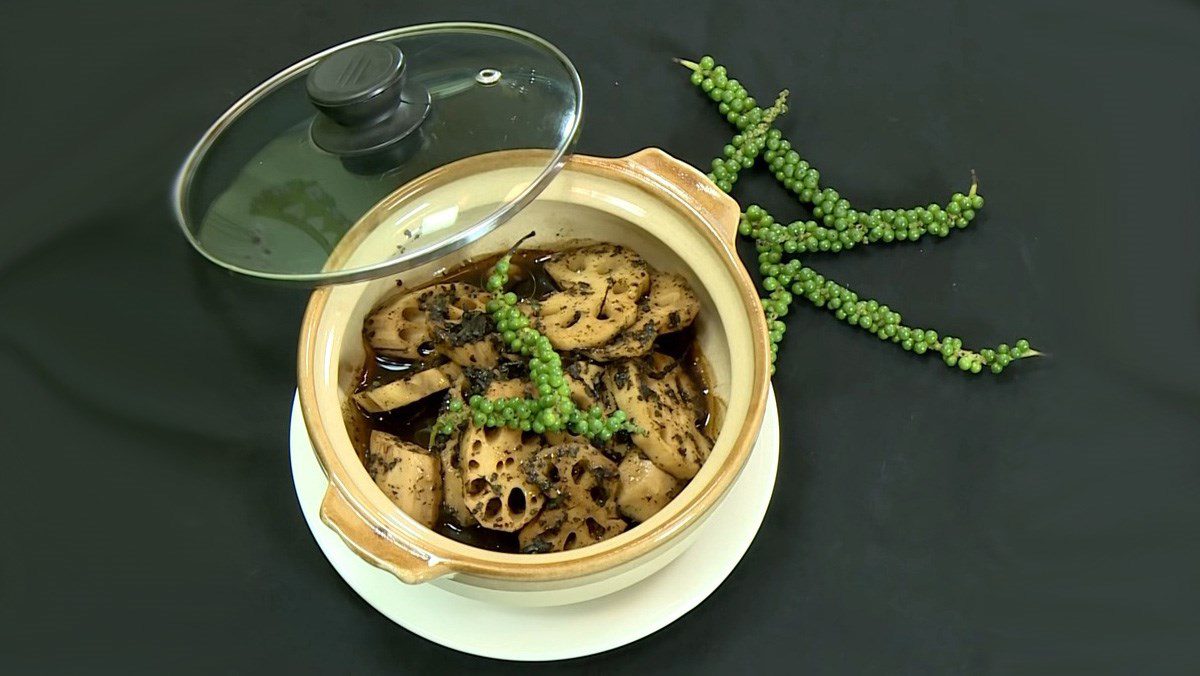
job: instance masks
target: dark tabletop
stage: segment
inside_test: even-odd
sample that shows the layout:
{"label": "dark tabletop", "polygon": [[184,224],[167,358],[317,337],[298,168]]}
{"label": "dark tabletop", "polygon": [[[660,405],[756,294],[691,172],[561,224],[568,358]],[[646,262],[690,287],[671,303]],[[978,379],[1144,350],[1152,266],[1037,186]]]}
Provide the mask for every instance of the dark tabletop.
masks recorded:
{"label": "dark tabletop", "polygon": [[[802,673],[1197,673],[1200,593],[1200,241],[1194,197],[1200,178],[1200,7],[1194,2],[1015,2],[587,3],[231,1],[127,3],[5,3],[0,10],[4,189],[0,196],[0,360],[4,532],[0,556],[0,671],[369,673],[662,671],[693,674],[796,669]],[[181,237],[168,209],[167,186],[192,142],[232,101],[277,70],[331,44],[383,28],[446,19],[489,20],[530,29],[562,47],[580,69],[588,98],[579,152],[616,156],[652,145],[705,167],[732,132],[670,57],[713,53],[762,100],[789,86],[794,107],[779,124],[831,184],[859,205],[887,207],[942,201],[978,171],[989,204],[971,228],[946,238],[808,258],[818,270],[900,310],[907,319],[983,346],[1026,336],[1050,357],[1018,364],[999,377],[963,375],[930,356],[910,355],[801,302],[790,316],[775,383],[784,437],[778,483],[762,532],[729,580],[695,611],[649,638],[607,654],[543,668],[479,660],[429,643],[392,624],[353,593],[323,558],[302,518],[292,486],[287,444],[297,330],[307,293],[248,282],[203,263]],[[740,202],[760,201],[786,221],[808,215],[759,169],[735,187]]]}

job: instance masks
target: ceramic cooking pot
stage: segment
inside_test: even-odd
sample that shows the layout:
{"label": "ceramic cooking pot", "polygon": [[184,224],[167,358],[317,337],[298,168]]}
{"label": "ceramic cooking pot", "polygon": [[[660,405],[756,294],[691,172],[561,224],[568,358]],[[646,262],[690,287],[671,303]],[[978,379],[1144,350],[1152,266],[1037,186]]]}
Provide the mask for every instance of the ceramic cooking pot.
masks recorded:
{"label": "ceramic cooking pot", "polygon": [[[619,159],[572,155],[542,193],[491,233],[445,256],[383,278],[320,288],[313,293],[303,321],[298,357],[299,396],[307,428],[329,484],[321,509],[322,519],[361,557],[408,584],[431,583],[466,596],[520,605],[558,605],[595,598],[637,582],[681,554],[742,472],[761,426],[769,384],[767,327],[757,294],[734,249],[739,207],[697,170],[654,148]],[[674,500],[648,520],[609,540],[572,551],[532,555],[494,552],[465,545],[426,528],[394,505],[368,476],[352,442],[352,394],[364,364],[363,320],[380,299],[398,286],[411,289],[437,282],[440,275],[464,263],[505,250],[530,233],[536,233],[521,246],[548,249],[597,240],[631,247],[656,268],[683,274],[702,301],[696,331],[719,404],[720,427],[711,454],[698,474]],[[544,151],[507,150],[469,157],[438,168],[400,187],[363,215],[334,249],[328,265],[343,269],[379,259],[379,247],[394,246],[394,223],[430,223],[488,213],[512,198],[512,185],[526,185],[547,165]]]}

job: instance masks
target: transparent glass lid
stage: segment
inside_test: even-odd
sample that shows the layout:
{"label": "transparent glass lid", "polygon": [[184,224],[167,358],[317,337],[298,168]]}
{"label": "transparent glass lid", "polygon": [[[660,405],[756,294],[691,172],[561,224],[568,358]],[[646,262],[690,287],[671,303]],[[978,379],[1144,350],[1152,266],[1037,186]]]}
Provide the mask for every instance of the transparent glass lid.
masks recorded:
{"label": "transparent glass lid", "polygon": [[[380,276],[438,258],[488,233],[533,199],[554,177],[574,143],[580,122],[583,95],[578,74],[568,59],[552,45],[529,33],[499,25],[449,23],[407,27],[360,38],[308,58],[274,76],[240,100],[213,125],[193,150],[180,172],[175,189],[176,219],[195,248],[213,262],[240,273],[262,278],[313,283],[347,282]],[[511,173],[511,186],[501,186],[505,198],[484,210],[459,211],[452,206],[409,205],[400,217],[387,219],[388,233],[372,233],[370,249],[331,263],[329,255],[362,215],[403,185],[463,158],[505,150],[526,150],[544,164],[541,171]]]}

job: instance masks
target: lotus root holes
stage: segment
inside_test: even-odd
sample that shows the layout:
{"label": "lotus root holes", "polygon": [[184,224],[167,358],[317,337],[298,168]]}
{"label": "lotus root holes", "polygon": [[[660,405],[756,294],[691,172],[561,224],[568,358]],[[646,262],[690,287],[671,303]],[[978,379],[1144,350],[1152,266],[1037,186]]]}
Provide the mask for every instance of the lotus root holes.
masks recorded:
{"label": "lotus root holes", "polygon": [[526,497],[524,491],[519,488],[515,487],[509,492],[507,500],[508,507],[510,512],[518,515],[524,513],[526,506]]}
{"label": "lotus root holes", "polygon": [[589,494],[593,502],[599,506],[604,506],[608,497],[608,492],[602,485],[597,485],[589,489]]}
{"label": "lotus root holes", "polygon": [[502,507],[502,503],[499,497],[490,498],[485,505],[484,516],[489,519],[494,518],[500,511]]}
{"label": "lotus root holes", "polygon": [[592,517],[585,518],[585,524],[590,536],[596,540],[602,539],[605,533],[604,527]]}
{"label": "lotus root holes", "polygon": [[484,478],[480,477],[469,482],[467,486],[467,491],[469,495],[478,495],[488,488],[488,481]]}

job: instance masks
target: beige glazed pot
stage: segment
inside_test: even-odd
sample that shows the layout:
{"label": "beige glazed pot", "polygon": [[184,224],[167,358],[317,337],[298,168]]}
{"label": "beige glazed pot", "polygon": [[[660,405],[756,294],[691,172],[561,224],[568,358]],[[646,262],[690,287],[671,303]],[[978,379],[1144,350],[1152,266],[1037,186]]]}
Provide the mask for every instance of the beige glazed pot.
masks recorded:
{"label": "beige glazed pot", "polygon": [[[742,471],[761,426],[769,383],[767,329],[758,296],[734,249],[739,206],[695,169],[653,148],[620,159],[572,156],[547,188],[497,229],[445,257],[383,279],[321,288],[313,293],[303,321],[299,351],[299,394],[306,425],[329,484],[321,509],[322,518],[359,556],[408,584],[431,583],[468,597],[526,606],[560,605],[595,598],[633,584],[661,568],[683,551]],[[612,539],[573,551],[533,555],[490,552],[459,543],[424,527],[391,503],[366,472],[352,443],[351,396],[366,358],[361,334],[364,317],[382,297],[398,287],[414,289],[436,281],[439,275],[468,261],[505,250],[531,232],[537,233],[521,246],[552,249],[584,241],[606,241],[631,247],[656,268],[684,274],[702,301],[696,329],[716,396],[723,402],[720,428],[710,457],[684,491],[653,517]],[[547,163],[541,151],[512,150],[471,157],[440,168],[404,186],[366,213],[333,252],[331,263],[351,268],[356,260],[376,261],[381,247],[397,247],[397,222],[431,224],[494,210],[496,205],[512,199],[511,185],[528,185]]]}

